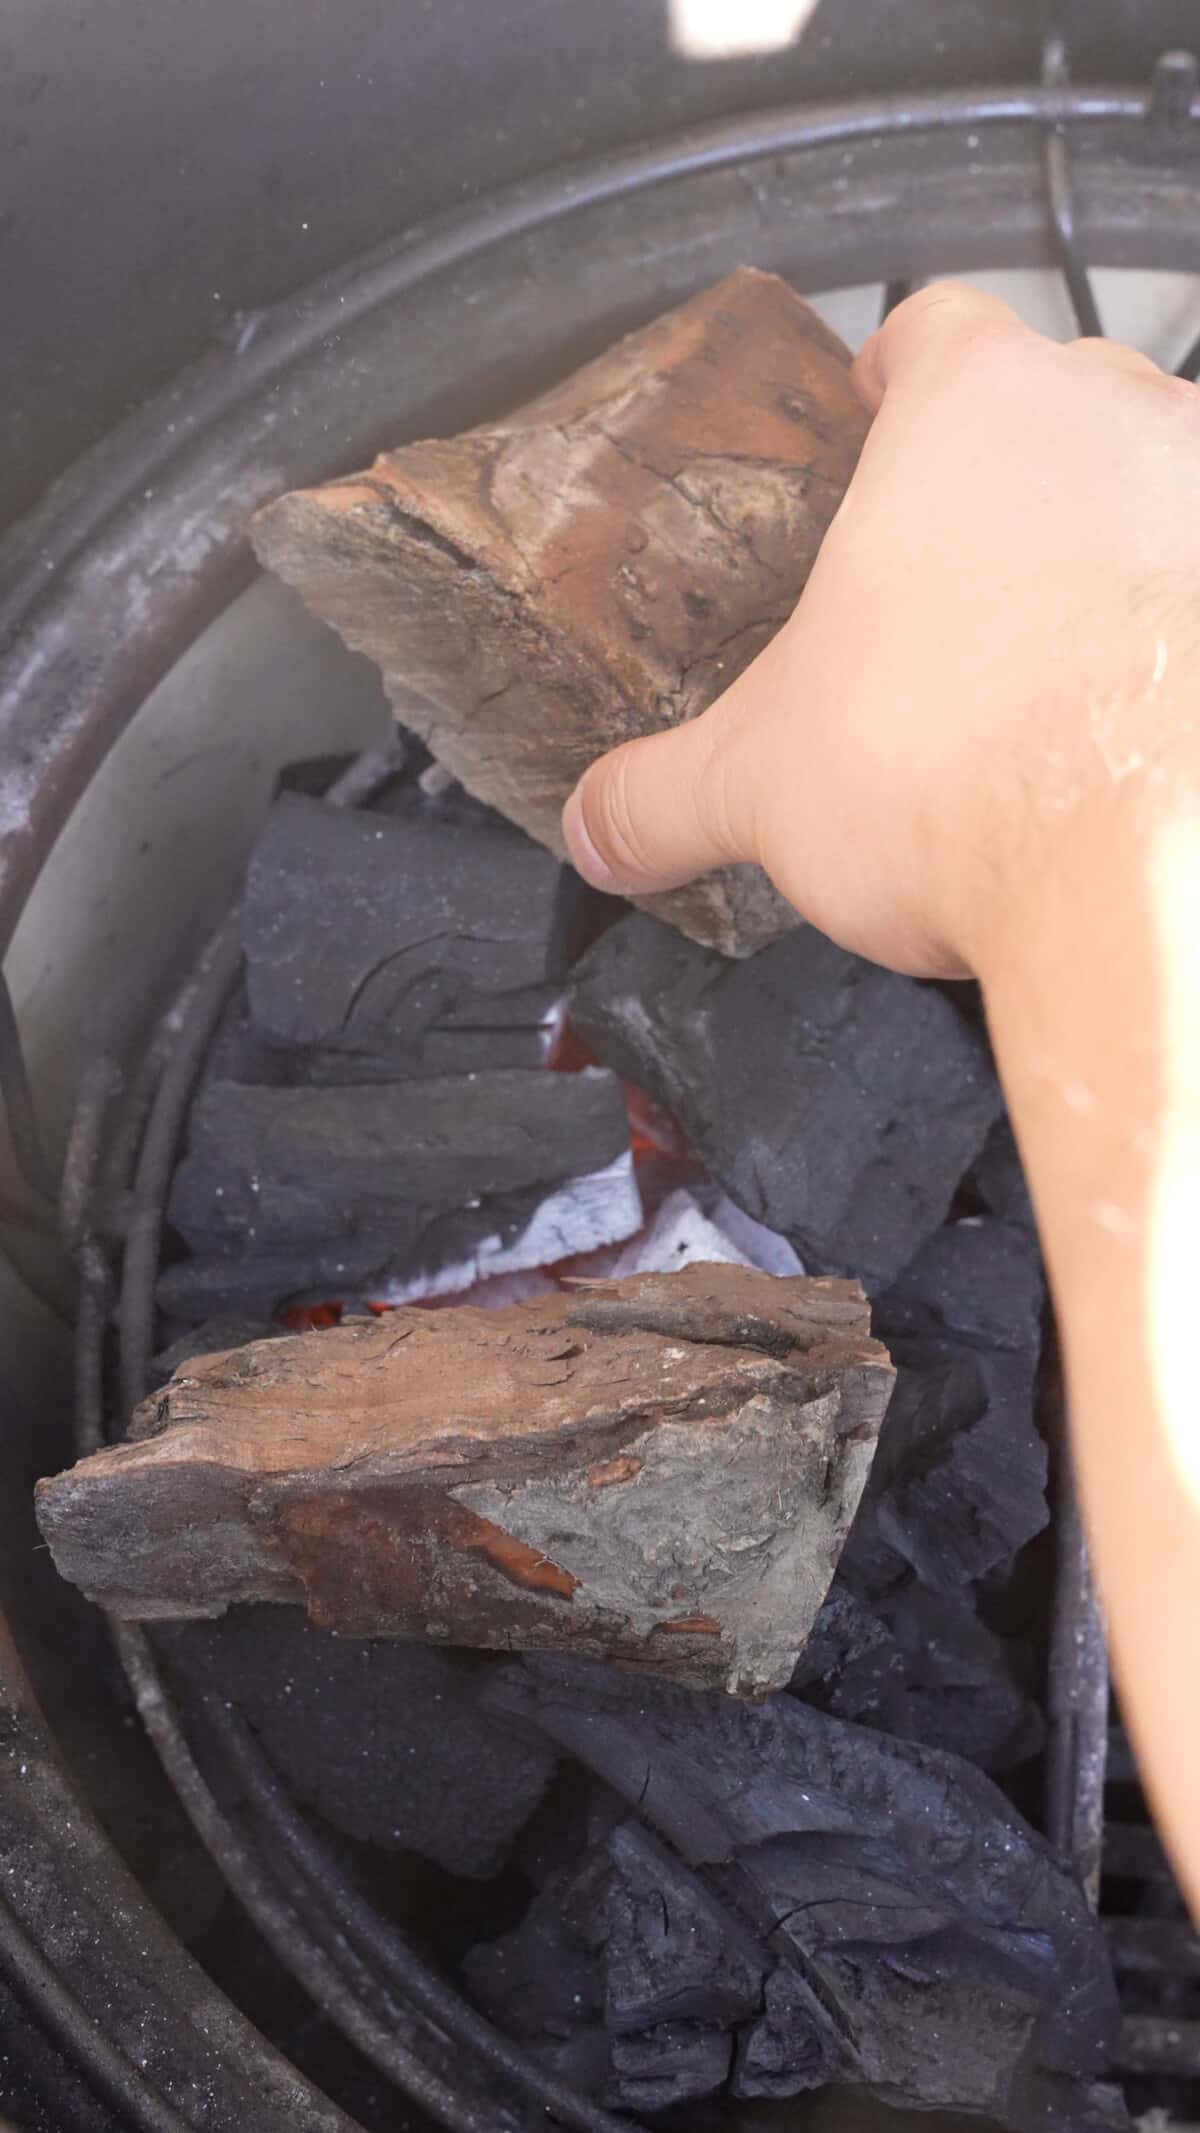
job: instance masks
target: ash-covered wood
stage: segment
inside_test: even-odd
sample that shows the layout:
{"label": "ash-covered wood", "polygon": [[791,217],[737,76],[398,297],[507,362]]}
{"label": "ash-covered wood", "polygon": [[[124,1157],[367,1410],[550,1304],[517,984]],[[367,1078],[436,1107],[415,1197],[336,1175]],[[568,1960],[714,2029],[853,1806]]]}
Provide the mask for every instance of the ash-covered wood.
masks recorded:
{"label": "ash-covered wood", "polygon": [[357,1636],[404,1636],[504,1648],[541,1647],[623,1658],[683,1680],[754,1694],[786,1681],[826,1591],[867,1472],[893,1376],[856,1283],[773,1278],[742,1267],[697,1265],[676,1274],[594,1285],[499,1312],[416,1310],[195,1360],[138,1416],[156,1434],[103,1452],[39,1486],[38,1516],[60,1571],[115,1613],[141,1617],[214,1615],[236,1600],[303,1600],[318,1625]]}
{"label": "ash-covered wood", "polygon": [[[259,555],[353,646],[376,661],[398,712],[464,785],[558,852],[561,805],[589,761],[618,742],[679,723],[705,709],[765,645],[791,612],[850,477],[867,427],[842,344],[782,279],[745,268],[638,332],[502,423],[386,452],[368,473],[282,498],[257,516],[252,534]],[[757,869],[731,868],[653,903],[680,928],[730,954],[747,954],[796,921]]]}
{"label": "ash-covered wood", "polygon": [[[485,1251],[494,1264],[529,1236],[524,1264],[538,1264],[633,1234],[641,1219],[622,1093],[615,1077],[598,1069],[574,1075],[500,1070],[388,1084],[277,1087],[208,1081],[191,1110],[186,1154],[175,1171],[168,1218],[193,1255],[165,1273],[158,1294],[168,1312],[196,1319],[230,1310],[268,1315],[288,1296],[316,1291],[321,1297],[385,1297],[395,1282],[410,1281],[426,1292],[471,1285],[472,1271],[457,1282],[446,1272]],[[566,1196],[558,1236],[547,1213]]]}
{"label": "ash-covered wood", "polygon": [[940,990],[878,967],[842,950],[811,927],[801,928],[735,967],[637,912],[607,930],[575,968],[569,994],[570,1020],[605,1062],[646,1089],[677,1116],[704,1163],[741,1208],[792,1241],[806,1267],[853,1274],[873,1288],[893,1280],[946,1215],[958,1184],[1001,1110],[1001,1093],[983,1040]]}

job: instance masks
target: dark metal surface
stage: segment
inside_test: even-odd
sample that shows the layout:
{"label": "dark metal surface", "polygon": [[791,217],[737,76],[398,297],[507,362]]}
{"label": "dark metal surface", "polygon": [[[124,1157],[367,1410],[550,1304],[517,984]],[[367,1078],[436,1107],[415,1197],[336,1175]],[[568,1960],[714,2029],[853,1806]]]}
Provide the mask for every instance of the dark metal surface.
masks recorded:
{"label": "dark metal surface", "polygon": [[1072,1863],[1094,1907],[1098,1904],[1105,1815],[1105,1788],[1109,1703],[1109,1677],[1104,1628],[1070,1460],[1064,1443],[1057,1503],[1056,1539],[1058,1556],[1047,1699],[1049,1718],[1046,1760],[1046,1833],[1064,1859]]}
{"label": "dark metal surface", "polygon": [[[779,49],[728,59],[688,57],[673,34],[669,0],[609,0],[597,7],[552,0],[448,0],[397,7],[372,0],[241,0],[234,13],[212,0],[8,0],[0,24],[0,272],[8,299],[0,351],[0,519],[24,509],[48,479],[221,332],[339,263],[432,215],[540,171],[734,111],[750,113],[781,102],[1035,78],[1041,34],[1041,0],[822,0]],[[1071,27],[1078,73],[1094,79],[1144,81],[1156,52],[1195,37],[1194,0],[1076,0]]]}

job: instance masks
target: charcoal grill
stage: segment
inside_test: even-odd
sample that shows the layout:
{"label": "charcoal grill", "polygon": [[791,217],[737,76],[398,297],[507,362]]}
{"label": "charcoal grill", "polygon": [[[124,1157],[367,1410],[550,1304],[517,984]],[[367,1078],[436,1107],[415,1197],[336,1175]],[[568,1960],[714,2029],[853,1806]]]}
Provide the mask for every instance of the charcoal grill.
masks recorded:
{"label": "charcoal grill", "polygon": [[[222,660],[236,684],[239,613],[268,645],[295,621],[253,602],[244,520],[258,500],[364,460],[385,443],[478,420],[538,388],[622,331],[742,261],[774,268],[811,293],[884,284],[886,307],[931,273],[1037,266],[1060,273],[1080,332],[1102,330],[1090,268],[1200,269],[1200,97],[1193,58],[1166,52],[1145,89],[1073,83],[1063,40],[1050,38],[1039,83],[803,108],[714,125],[512,190],[371,255],[276,312],[236,320],[227,344],[104,442],[8,540],[0,616],[0,941],[15,953],[89,807],[98,772],[162,715],[172,687],[201,694]],[[344,2070],[302,2075],[271,2043],[271,2015],[238,2010],[167,1928],[122,1856],[143,1858],[129,1806],[96,1773],[108,1751],[164,1807],[114,1704],[89,1761],[28,1604],[10,1593],[15,1635],[0,1641],[0,1966],[56,2047],[57,2123],[181,2133],[187,2128],[348,2133],[356,2121]],[[112,1632],[136,1710],[179,1804],[275,1962],[394,2095],[390,2123],[478,2133],[559,2124],[601,2133],[629,2126],[552,2079],[478,2015],[350,1881],[275,1777],[236,1711],[211,1698],[175,1708],[146,1632],[120,1624]],[[50,1308],[73,1300],[75,1443],[87,1451],[145,1387],[164,1196],[191,1087],[237,968],[237,930],[217,915],[238,870],[234,849],[203,895],[169,917],[173,940],[107,1015],[66,1032],[73,1090],[62,1156],[43,1154],[12,998],[0,990],[0,1074],[13,1158],[3,1211],[11,1260]],[[1122,2054],[1135,2102],[1200,2116],[1200,1952],[1158,1853],[1122,1740],[1110,1760],[1105,1838],[1108,1689],[1100,1629],[1069,1475],[1058,1501],[1058,1575],[1046,1831],[1104,1897],[1130,2008]],[[388,770],[382,707],[358,681],[358,729],[380,741],[343,776],[339,798],[355,805]],[[13,1432],[13,1523],[20,1539],[29,1477],[70,1457],[69,1438],[48,1428],[26,1449]],[[55,1594],[60,1634],[103,1677],[104,1660],[70,1597]],[[202,932],[208,943],[182,984],[169,983]],[[152,992],[171,1001],[144,1042]],[[287,719],[262,751],[288,752]],[[1200,373],[1200,337],[1180,373]],[[116,1382],[105,1357],[116,1325]]]}

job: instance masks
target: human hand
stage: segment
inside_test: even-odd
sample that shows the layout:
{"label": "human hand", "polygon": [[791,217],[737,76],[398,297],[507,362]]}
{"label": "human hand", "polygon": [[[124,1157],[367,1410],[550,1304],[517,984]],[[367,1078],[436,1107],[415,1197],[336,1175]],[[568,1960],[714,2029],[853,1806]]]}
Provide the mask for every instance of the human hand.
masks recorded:
{"label": "human hand", "polygon": [[998,300],[947,282],[929,287],[899,306],[856,358],[854,382],[875,417],[859,465],[793,616],[763,653],[702,718],[602,757],[586,774],[564,813],[566,843],[581,873],[601,886],[635,893],[669,887],[728,860],[757,860],[803,914],[847,948],[916,975],[985,974],[999,935],[1036,919],[1040,881],[1074,831],[1151,812],[1174,791],[1174,748],[1200,684],[1200,393],[1127,348],[1098,340],[1059,346],[1031,332]]}

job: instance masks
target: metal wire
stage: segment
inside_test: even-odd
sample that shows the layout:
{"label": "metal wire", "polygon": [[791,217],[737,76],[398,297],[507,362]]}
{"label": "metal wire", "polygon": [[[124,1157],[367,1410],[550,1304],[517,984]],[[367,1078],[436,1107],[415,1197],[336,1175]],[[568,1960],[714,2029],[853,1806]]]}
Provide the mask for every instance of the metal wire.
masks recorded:
{"label": "metal wire", "polygon": [[352,1887],[332,1855],[295,1808],[250,1729],[229,1704],[210,1694],[203,1699],[206,1717],[227,1746],[233,1764],[264,1819],[331,1908],[345,1932],[382,1971],[446,2032],[479,2053],[489,2065],[535,2095],[563,2124],[587,2133],[628,2133],[630,2120],[589,2104],[550,2075],[481,2016],[454,1989],[437,1976],[394,1926],[383,1919]]}
{"label": "metal wire", "polygon": [[119,2048],[111,2042],[46,1957],[0,1893],[0,1964],[48,2031],[101,2097],[111,2104],[126,2125],[131,2108],[137,2111],[139,2133],[191,2133],[190,2124]]}
{"label": "metal wire", "polygon": [[1178,365],[1176,374],[1181,378],[1194,383],[1200,376],[1200,334],[1196,339]]}
{"label": "metal wire", "polygon": [[[1081,336],[1102,337],[1103,328],[1087,268],[1079,246],[1074,192],[1065,124],[1060,119],[1046,125],[1043,141],[1043,164],[1050,216],[1056,243],[1059,267],[1067,287]],[[1069,80],[1065,42],[1057,35],[1046,40],[1043,56],[1043,84],[1049,89],[1068,92]]]}
{"label": "metal wire", "polygon": [[880,323],[886,320],[893,310],[912,293],[914,283],[906,278],[898,278],[887,281],[884,286],[880,315]]}
{"label": "metal wire", "polygon": [[490,2106],[456,2092],[426,2067],[409,2042],[401,2042],[394,2030],[408,2026],[399,2010],[394,2010],[391,2028],[372,2012],[327,1946],[322,1944],[217,1803],[189,1747],[144,1631],[135,1624],[113,1620],[110,1626],[142,1720],[188,1816],[235,1893],[278,1959],[289,1969],[318,2008],[332,2020],[367,2059],[451,2133],[500,2133],[504,2123]]}
{"label": "metal wire", "polygon": [[1045,1832],[1061,1857],[1074,1868],[1093,1908],[1098,1908],[1103,1838],[1109,1702],[1109,1676],[1104,1626],[1079,1503],[1071,1456],[1060,1411],[1060,1471],[1057,1510],[1057,1564],[1047,1696],[1049,1723],[1046,1757]]}

